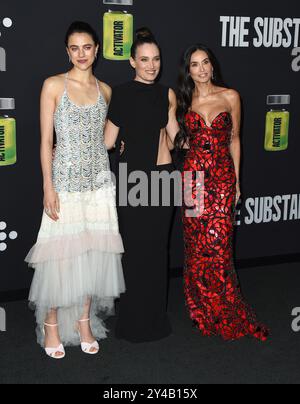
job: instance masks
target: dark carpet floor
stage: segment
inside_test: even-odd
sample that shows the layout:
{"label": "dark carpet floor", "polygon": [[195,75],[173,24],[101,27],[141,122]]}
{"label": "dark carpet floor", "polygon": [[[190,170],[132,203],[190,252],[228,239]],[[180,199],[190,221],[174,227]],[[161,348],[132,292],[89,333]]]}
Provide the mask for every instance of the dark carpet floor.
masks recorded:
{"label": "dark carpet floor", "polygon": [[68,348],[66,359],[59,361],[48,359],[35,341],[34,318],[25,301],[1,304],[7,311],[7,332],[0,334],[0,383],[35,384],[176,384],[288,384],[300,383],[300,333],[293,332],[291,325],[293,319],[291,314],[294,307],[300,307],[300,263],[268,267],[241,269],[239,275],[244,295],[257,312],[260,320],[264,322],[271,328],[272,336],[266,344],[249,337],[236,342],[225,342],[218,338],[204,338],[193,328],[186,311],[184,304],[181,278],[172,279],[170,287],[169,312],[173,327],[173,335],[164,340],[152,343],[134,345],[114,338],[113,332],[115,319],[110,319],[108,323],[111,333],[109,338],[102,342],[102,354],[95,356],[89,356],[82,353],[79,348]]}

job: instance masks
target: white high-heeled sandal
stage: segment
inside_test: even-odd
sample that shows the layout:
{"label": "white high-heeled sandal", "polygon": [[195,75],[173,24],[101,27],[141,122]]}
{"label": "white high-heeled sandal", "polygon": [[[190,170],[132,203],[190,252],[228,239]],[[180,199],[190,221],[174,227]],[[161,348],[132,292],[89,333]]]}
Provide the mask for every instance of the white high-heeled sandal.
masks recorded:
{"label": "white high-heeled sandal", "polygon": [[[100,349],[98,342],[96,340],[92,343],[83,342],[81,339],[81,336],[79,326],[78,329],[78,333],[80,338],[81,344],[81,348],[83,352],[87,354],[94,355],[98,353]],[[78,320],[79,323],[83,322],[87,322],[91,320],[89,319],[84,319],[82,320]],[[92,348],[96,349],[96,351],[92,352],[91,351]]]}
{"label": "white high-heeled sandal", "polygon": [[[52,358],[55,359],[63,359],[65,356],[65,352],[64,348],[62,344],[61,344],[56,348],[52,348],[46,347],[44,348],[47,355]],[[44,323],[43,333],[45,336],[45,326],[50,327],[58,327],[58,324],[52,324]],[[63,355],[58,356],[56,355],[58,353]]]}

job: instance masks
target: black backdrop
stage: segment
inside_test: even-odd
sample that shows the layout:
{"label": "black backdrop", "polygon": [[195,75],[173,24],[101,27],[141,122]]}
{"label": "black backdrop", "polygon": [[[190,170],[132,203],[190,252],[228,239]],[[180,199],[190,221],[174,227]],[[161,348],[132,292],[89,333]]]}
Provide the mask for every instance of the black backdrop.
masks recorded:
{"label": "black backdrop", "polygon": [[[179,56],[188,45],[200,41],[212,48],[220,61],[225,81],[242,94],[244,113],[242,137],[243,147],[242,184],[243,190],[243,202],[237,218],[238,222],[236,253],[238,259],[279,256],[299,253],[300,208],[299,203],[300,186],[299,181],[300,120],[299,107],[300,98],[299,89],[300,62],[296,57],[300,53],[297,27],[299,28],[300,4],[295,1],[282,2],[278,0],[254,0],[246,4],[236,0],[222,3],[193,0],[134,0],[133,7],[112,6],[111,9],[126,9],[134,15],[135,28],[146,25],[156,34],[163,50],[164,68],[161,82],[176,88]],[[0,293],[26,289],[30,284],[32,273],[23,262],[28,250],[35,242],[39,228],[42,210],[42,188],[39,159],[39,94],[43,80],[51,75],[66,71],[69,67],[63,39],[66,29],[73,20],[86,20],[94,26],[102,37],[102,16],[109,9],[99,0],[48,1],[28,0],[24,2],[13,0],[1,0],[0,17],[0,47],[6,56],[6,70],[0,72],[0,97],[14,97],[16,102],[18,161],[14,166],[0,167],[0,251]],[[291,94],[289,145],[288,151],[272,153],[264,151],[265,119],[267,110],[266,97],[270,94]],[[274,44],[258,47],[254,46],[253,39],[258,36],[254,28],[256,17],[266,18],[265,24],[270,23],[271,18],[291,19],[294,24],[289,33],[284,33],[284,38],[294,40],[285,47]],[[275,212],[288,215],[296,211],[291,220],[285,220],[284,216],[268,223],[248,223],[249,212],[247,205],[257,198],[262,215],[268,211],[262,204],[265,197],[284,196],[298,195],[298,204],[280,204]],[[248,46],[231,46],[222,42],[223,27],[220,16],[248,17],[246,24]],[[128,62],[107,61],[102,59],[97,67],[96,74],[100,79],[112,85],[129,80],[133,74]],[[171,251],[171,267],[180,267],[182,263],[182,240],[180,220],[177,214],[172,236]],[[12,18],[12,28],[5,27],[2,22],[5,17]],[[12,231],[19,233],[17,239],[13,240],[6,236]]]}

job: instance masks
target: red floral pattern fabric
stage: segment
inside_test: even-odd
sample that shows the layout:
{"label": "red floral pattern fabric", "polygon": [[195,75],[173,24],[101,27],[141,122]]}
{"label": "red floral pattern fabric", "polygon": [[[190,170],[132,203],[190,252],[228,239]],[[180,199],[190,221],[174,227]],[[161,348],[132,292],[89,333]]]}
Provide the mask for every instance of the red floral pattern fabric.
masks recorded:
{"label": "red floral pattern fabric", "polygon": [[[185,254],[184,289],[186,302],[191,318],[196,326],[204,336],[220,336],[225,340],[235,340],[247,335],[251,335],[262,341],[266,341],[269,331],[265,326],[259,323],[253,310],[243,299],[233,261],[233,249],[232,242],[233,238],[236,189],[236,178],[233,160],[230,151],[230,147],[232,128],[232,121],[230,113],[222,112],[213,121],[209,127],[202,117],[195,112],[191,111],[186,114],[186,124],[190,133],[190,149],[187,153],[184,165],[183,180],[185,192],[191,187],[192,198],[196,206],[197,196],[195,173],[200,171],[204,172],[204,192],[203,213],[198,217],[188,217],[187,213],[190,207],[184,204],[183,215]],[[187,180],[186,172],[193,172],[192,180]]]}

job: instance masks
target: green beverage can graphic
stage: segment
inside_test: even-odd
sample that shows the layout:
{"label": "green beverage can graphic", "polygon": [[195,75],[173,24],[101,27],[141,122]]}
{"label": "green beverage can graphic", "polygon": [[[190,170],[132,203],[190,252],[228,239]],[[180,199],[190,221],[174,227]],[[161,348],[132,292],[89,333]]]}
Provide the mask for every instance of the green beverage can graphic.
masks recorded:
{"label": "green beverage can graphic", "polygon": [[284,151],[288,149],[289,129],[290,113],[287,109],[287,106],[290,105],[290,95],[269,95],[267,98],[267,105],[271,108],[267,114],[266,119],[265,147],[265,150],[271,152],[280,151]]}
{"label": "green beverage can graphic", "polygon": [[104,32],[104,43],[103,50],[104,58],[110,60],[120,61],[125,60],[129,60],[131,53],[131,48],[133,41],[133,16],[124,11],[125,12],[115,11],[110,11],[104,14],[104,22],[103,26]]}
{"label": "green beverage can graphic", "polygon": [[17,160],[16,145],[16,119],[5,113],[15,109],[15,100],[11,98],[0,98],[0,166],[7,166],[15,164]]}

